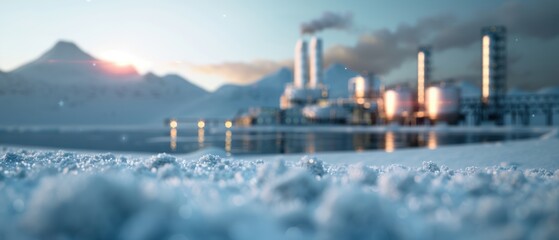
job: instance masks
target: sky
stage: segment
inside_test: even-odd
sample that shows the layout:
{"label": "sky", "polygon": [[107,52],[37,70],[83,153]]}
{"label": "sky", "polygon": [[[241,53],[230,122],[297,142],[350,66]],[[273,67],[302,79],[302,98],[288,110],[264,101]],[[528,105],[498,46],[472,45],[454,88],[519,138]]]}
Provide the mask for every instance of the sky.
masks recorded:
{"label": "sky", "polygon": [[213,90],[226,83],[247,84],[284,66],[291,67],[295,43],[301,36],[300,27],[329,14],[344,16],[348,22],[343,27],[328,29],[315,33],[324,39],[326,64],[339,62],[358,72],[374,72],[388,83],[412,82],[416,75],[415,53],[419,45],[428,44],[433,46],[433,78],[479,81],[481,73],[480,27],[501,24],[508,28],[509,86],[531,90],[559,84],[555,77],[559,72],[554,65],[559,53],[559,28],[553,25],[559,21],[559,4],[552,0],[526,1],[494,0],[447,1],[443,0],[408,1],[370,0],[357,1],[311,0],[307,1],[219,0],[194,1],[188,0],[12,0],[0,0],[0,70],[9,71],[37,57],[60,40],[72,41],[94,56],[107,60],[133,64],[141,73],[152,72],[159,74],[176,73],[209,90]]}

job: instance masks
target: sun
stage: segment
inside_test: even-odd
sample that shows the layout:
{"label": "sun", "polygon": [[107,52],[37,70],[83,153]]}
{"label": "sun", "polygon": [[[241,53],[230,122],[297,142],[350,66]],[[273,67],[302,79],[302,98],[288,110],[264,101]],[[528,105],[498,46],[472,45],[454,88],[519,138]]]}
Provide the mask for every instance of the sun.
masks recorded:
{"label": "sun", "polygon": [[126,52],[118,50],[110,50],[105,52],[104,52],[99,56],[104,60],[110,62],[119,67],[129,67],[127,66],[142,67],[147,62],[143,60],[142,59],[135,56]]}

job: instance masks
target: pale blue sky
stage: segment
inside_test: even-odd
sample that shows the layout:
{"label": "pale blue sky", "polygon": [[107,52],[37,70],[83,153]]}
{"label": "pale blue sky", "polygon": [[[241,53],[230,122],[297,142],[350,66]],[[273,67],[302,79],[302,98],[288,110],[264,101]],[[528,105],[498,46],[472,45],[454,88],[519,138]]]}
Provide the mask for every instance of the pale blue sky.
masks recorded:
{"label": "pale blue sky", "polygon": [[[274,1],[259,0],[229,1],[208,0],[202,1],[174,0],[49,0],[3,0],[0,4],[0,70],[8,71],[36,57],[61,39],[72,41],[96,57],[115,50],[126,53],[142,60],[138,67],[141,72],[152,71],[158,73],[177,72],[207,89],[214,89],[228,80],[226,78],[202,74],[189,70],[188,65],[218,64],[224,62],[250,62],[258,59],[283,60],[292,58],[294,44],[299,36],[299,24],[320,16],[324,11],[352,12],[355,28],[351,31],[327,31],[320,34],[325,39],[325,48],[334,45],[354,45],[363,33],[385,28],[393,30],[401,23],[413,24],[421,18],[443,14],[454,14],[460,19],[472,18],[481,11],[498,7],[504,1],[485,1],[481,0],[459,1],[436,0],[424,1],[395,1],[381,0],[345,1],[323,0],[301,1],[294,0]],[[415,62],[408,61],[399,68],[383,77],[394,80],[415,77]],[[438,57],[442,60],[464,53],[466,58],[474,58],[466,53],[473,49],[463,49],[459,51],[448,51],[440,53]],[[464,74],[457,65],[445,63],[445,69],[458,75]]]}

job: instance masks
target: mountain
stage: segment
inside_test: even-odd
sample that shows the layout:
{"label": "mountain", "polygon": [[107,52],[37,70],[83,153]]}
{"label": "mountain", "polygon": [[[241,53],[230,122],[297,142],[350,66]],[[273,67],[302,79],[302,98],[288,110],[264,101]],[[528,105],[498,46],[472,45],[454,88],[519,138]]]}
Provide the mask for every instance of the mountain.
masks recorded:
{"label": "mountain", "polygon": [[247,85],[225,85],[219,88],[214,92],[193,102],[186,104],[175,112],[177,116],[181,116],[201,118],[229,118],[233,117],[241,110],[245,110],[250,107],[279,107],[279,99],[284,90],[284,86],[292,81],[292,71],[286,68],[282,68],[276,72],[266,76],[254,83]]}
{"label": "mountain", "polygon": [[49,50],[36,59],[8,73],[0,73],[0,108],[3,112],[0,124],[5,125],[49,125],[74,124],[78,125],[89,124],[145,124],[150,123],[161,124],[164,118],[170,116],[173,110],[185,103],[209,95],[206,91],[177,75],[158,76],[152,73],[141,75],[131,66],[122,67],[95,58],[81,49],[74,43],[61,41],[57,43]]}
{"label": "mountain", "polygon": [[[238,85],[224,85],[209,95],[194,102],[186,104],[177,110],[176,115],[181,117],[208,118],[232,118],[240,111],[246,110],[250,107],[270,107],[279,108],[279,98],[283,93],[285,86],[293,81],[293,74],[291,70],[287,68],[281,68],[278,71],[266,76],[252,84],[242,86]],[[324,71],[324,84],[329,85],[331,97],[348,97],[348,79],[358,74],[339,64],[333,64]]]}
{"label": "mountain", "polygon": [[326,68],[324,72],[324,83],[328,86],[329,90],[329,94],[330,98],[338,98],[342,97],[344,98],[348,97],[348,80],[360,74],[353,71],[341,64],[335,63]]}
{"label": "mountain", "polygon": [[109,62],[98,60],[85,52],[72,42],[60,41],[49,50],[35,60],[20,67],[10,73],[32,81],[53,83],[58,84],[74,84],[81,85],[85,84],[92,85],[106,85],[125,84],[131,82],[138,81],[142,78],[132,66],[118,66]]}
{"label": "mountain", "polygon": [[559,95],[559,86],[555,86],[553,87],[549,87],[543,88],[537,91],[537,94],[546,95]]}

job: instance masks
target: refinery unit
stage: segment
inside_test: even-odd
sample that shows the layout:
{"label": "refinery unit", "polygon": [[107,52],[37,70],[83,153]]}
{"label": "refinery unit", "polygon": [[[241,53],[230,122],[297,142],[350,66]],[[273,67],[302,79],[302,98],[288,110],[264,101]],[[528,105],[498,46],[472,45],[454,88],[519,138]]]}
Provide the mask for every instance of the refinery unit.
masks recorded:
{"label": "refinery unit", "polygon": [[317,123],[370,125],[375,124],[385,124],[394,122],[407,125],[412,125],[434,123],[438,121],[444,121],[450,124],[457,124],[462,118],[460,111],[460,90],[450,82],[444,82],[434,83],[430,81],[431,60],[431,47],[420,47],[417,54],[418,66],[418,74],[416,88],[412,89],[406,85],[399,85],[386,88],[379,77],[371,73],[359,75],[347,80],[348,98],[329,98],[329,87],[323,83],[323,41],[314,35],[308,43],[305,39],[299,39],[295,45],[293,77],[293,82],[286,85],[280,100],[280,109],[262,108],[252,108],[245,114],[236,118],[236,124],[241,125],[268,124],[280,124],[293,125]]}
{"label": "refinery unit", "polygon": [[[275,125],[334,124],[372,125],[377,124],[426,125],[444,122],[453,125],[462,123],[479,125],[483,122],[492,122],[498,125],[505,125],[505,118],[513,124],[518,121],[527,126],[534,114],[543,114],[547,125],[553,125],[553,116],[559,109],[559,95],[538,95],[506,96],[506,65],[506,28],[502,26],[490,26],[481,29],[482,56],[481,76],[481,98],[462,98],[460,88],[452,81],[433,81],[431,76],[432,62],[432,49],[429,45],[419,47],[417,53],[417,80],[415,84],[404,84],[386,87],[377,75],[368,73],[341,80],[347,81],[348,96],[344,98],[330,98],[329,87],[323,82],[323,41],[319,38],[313,35],[308,42],[303,37],[295,44],[293,78],[293,82],[286,85],[279,101],[279,108],[252,107],[232,120],[226,120],[226,126]],[[223,120],[214,120],[215,124],[221,125]],[[207,119],[198,121],[210,123]],[[171,123],[178,121],[170,119]]]}

